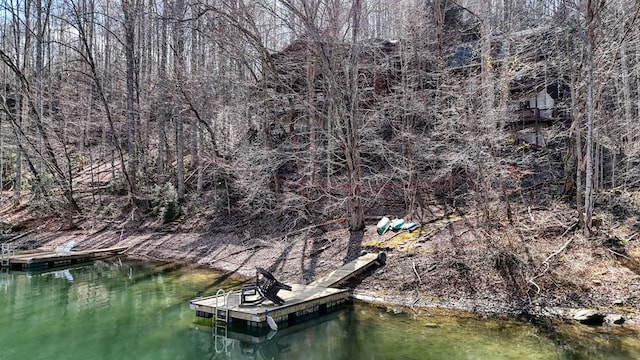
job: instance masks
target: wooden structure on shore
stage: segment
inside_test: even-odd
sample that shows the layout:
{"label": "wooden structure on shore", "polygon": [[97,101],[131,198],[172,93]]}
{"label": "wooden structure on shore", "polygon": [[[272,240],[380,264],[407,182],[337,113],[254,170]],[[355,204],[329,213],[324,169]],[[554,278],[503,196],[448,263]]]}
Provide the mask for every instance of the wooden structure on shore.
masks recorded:
{"label": "wooden structure on shore", "polygon": [[292,284],[291,291],[284,291],[278,292],[285,304],[277,305],[269,301],[256,305],[241,304],[241,290],[227,292],[220,290],[213,296],[194,299],[190,303],[191,310],[195,310],[197,317],[213,318],[217,322],[229,323],[243,321],[250,327],[261,328],[267,326],[267,314],[273,318],[277,323],[291,324],[310,316],[322,315],[347,301],[349,294],[349,289],[339,289],[335,287],[356,276],[373,265],[384,265],[386,257],[383,252],[379,254],[366,254],[308,285]]}
{"label": "wooden structure on shore", "polygon": [[59,253],[52,251],[43,251],[17,254],[13,251],[9,252],[5,258],[3,253],[2,266],[15,270],[38,270],[55,267],[92,261],[93,260],[122,254],[128,247],[112,247],[99,249],[71,251],[68,253]]}
{"label": "wooden structure on shore", "polygon": [[360,274],[374,264],[383,265],[386,263],[386,254],[382,252],[378,254],[366,254],[346,264],[323,277],[317,279],[309,284],[313,286],[326,287],[328,288],[338,286],[352,278]]}

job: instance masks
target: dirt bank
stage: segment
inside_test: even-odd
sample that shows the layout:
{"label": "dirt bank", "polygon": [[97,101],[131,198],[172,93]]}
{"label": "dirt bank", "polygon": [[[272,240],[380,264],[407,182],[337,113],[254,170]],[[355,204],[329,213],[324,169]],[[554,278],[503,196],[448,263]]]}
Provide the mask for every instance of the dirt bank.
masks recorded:
{"label": "dirt bank", "polygon": [[[529,209],[516,224],[500,223],[490,229],[479,226],[480,219],[470,214],[436,214],[414,231],[389,232],[381,236],[377,234],[374,221],[361,233],[351,234],[339,224],[323,227],[313,227],[277,236],[260,233],[258,226],[220,225],[212,231],[185,231],[176,225],[171,231],[154,223],[129,220],[117,223],[85,219],[68,226],[51,219],[4,216],[3,223],[21,224],[13,234],[4,234],[19,248],[53,248],[72,239],[76,240],[78,249],[118,246],[128,246],[128,255],[208,267],[249,277],[254,275],[256,265],[267,269],[286,282],[307,283],[340,266],[362,251],[374,252],[386,251],[387,264],[348,284],[360,298],[414,308],[437,307],[462,310],[480,314],[537,315],[567,317],[571,315],[570,309],[595,309],[605,314],[620,314],[629,323],[639,323],[640,295],[639,244],[622,225],[602,231],[594,238],[586,239],[579,234],[567,212]],[[15,238],[20,233],[28,235]]]}

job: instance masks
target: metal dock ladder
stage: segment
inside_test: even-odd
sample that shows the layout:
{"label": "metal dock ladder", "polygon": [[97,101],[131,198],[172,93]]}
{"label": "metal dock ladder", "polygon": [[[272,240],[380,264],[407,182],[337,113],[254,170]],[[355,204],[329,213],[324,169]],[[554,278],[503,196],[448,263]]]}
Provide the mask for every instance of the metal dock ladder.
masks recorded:
{"label": "metal dock ladder", "polygon": [[15,255],[15,252],[10,244],[4,243],[3,243],[1,247],[0,264],[3,267],[9,267],[10,265],[10,258]]}
{"label": "metal dock ladder", "polygon": [[[216,353],[220,353],[224,352],[229,358],[231,355],[228,348],[230,341],[228,337],[228,327],[227,329],[229,318],[229,304],[228,299],[232,292],[225,293],[224,289],[219,289],[216,293],[215,311],[213,325],[214,346]],[[231,342],[233,345],[233,340]]]}

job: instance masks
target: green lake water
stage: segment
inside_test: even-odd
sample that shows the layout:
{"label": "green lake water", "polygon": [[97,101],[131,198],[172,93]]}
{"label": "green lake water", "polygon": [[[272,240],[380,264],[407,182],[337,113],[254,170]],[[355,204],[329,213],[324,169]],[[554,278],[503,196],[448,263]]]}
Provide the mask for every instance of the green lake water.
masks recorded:
{"label": "green lake water", "polygon": [[116,259],[73,268],[33,273],[2,270],[0,274],[0,359],[332,359],[640,359],[640,342],[633,327],[539,326],[516,320],[480,320],[461,316],[395,314],[386,309],[358,303],[320,317],[272,332],[248,333],[235,328],[217,329],[211,326],[211,319],[196,318],[188,303],[194,297],[213,293],[220,288],[235,288],[241,285],[224,279],[208,271]]}

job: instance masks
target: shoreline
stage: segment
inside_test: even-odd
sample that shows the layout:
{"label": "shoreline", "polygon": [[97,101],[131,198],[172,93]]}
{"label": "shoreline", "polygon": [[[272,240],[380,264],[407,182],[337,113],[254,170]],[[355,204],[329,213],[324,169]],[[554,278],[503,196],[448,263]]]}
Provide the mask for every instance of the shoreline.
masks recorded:
{"label": "shoreline", "polygon": [[[496,318],[504,318],[520,320],[524,319],[529,322],[552,321],[558,321],[566,323],[580,324],[584,326],[610,326],[619,327],[623,325],[629,325],[640,329],[640,320],[637,316],[621,315],[623,312],[607,312],[583,308],[550,308],[540,307],[525,309],[517,309],[511,304],[505,304],[487,303],[482,306],[461,303],[457,304],[420,303],[419,299],[412,301],[402,301],[402,294],[390,294],[386,296],[382,292],[377,292],[369,287],[350,288],[350,298],[377,306],[384,307],[393,312],[412,312],[418,314],[423,312],[430,313],[452,313],[456,316],[464,316]],[[242,273],[229,268],[219,268],[199,264],[195,265],[185,262],[179,258],[164,258],[144,256],[133,254],[124,255],[144,260],[164,262],[173,262],[183,266],[195,266],[202,269],[207,269],[231,276],[237,276],[248,281],[255,275],[251,273]],[[602,314],[605,318],[601,324],[582,323],[575,319],[576,313],[586,310],[594,310],[598,315]],[[616,323],[621,316],[625,317],[623,323]],[[377,266],[372,272],[382,268]],[[499,308],[503,311],[489,310]]]}
{"label": "shoreline", "polygon": [[[174,262],[184,266],[195,266],[246,279],[253,277],[257,266],[270,270],[280,281],[305,284],[341,266],[351,251],[347,231],[332,232],[328,239],[301,235],[283,240],[254,238],[242,233],[176,233],[102,228],[96,232],[94,229],[32,233],[15,240],[14,244],[24,248],[55,248],[74,238],[79,249],[120,246],[129,247],[124,255],[151,261]],[[448,293],[449,289],[455,289],[455,284],[441,284],[446,280],[451,280],[449,272],[438,278],[435,270],[431,253],[413,254],[387,249],[387,265],[369,270],[366,275],[346,284],[355,300],[367,302],[389,308],[400,308],[414,312],[445,311],[479,317],[506,317],[514,319],[540,319],[578,323],[574,314],[594,308],[596,317],[602,317],[603,325],[617,326],[620,316],[624,318],[623,325],[639,326],[638,309],[624,301],[605,306],[594,301],[594,306],[544,306],[548,299],[540,297],[534,302],[524,303],[523,299],[508,293],[513,289],[508,287],[490,289],[470,294]],[[430,291],[428,285],[439,282],[441,286],[434,291]],[[372,251],[377,250],[363,245],[364,250]],[[477,289],[483,284],[473,284]]]}

